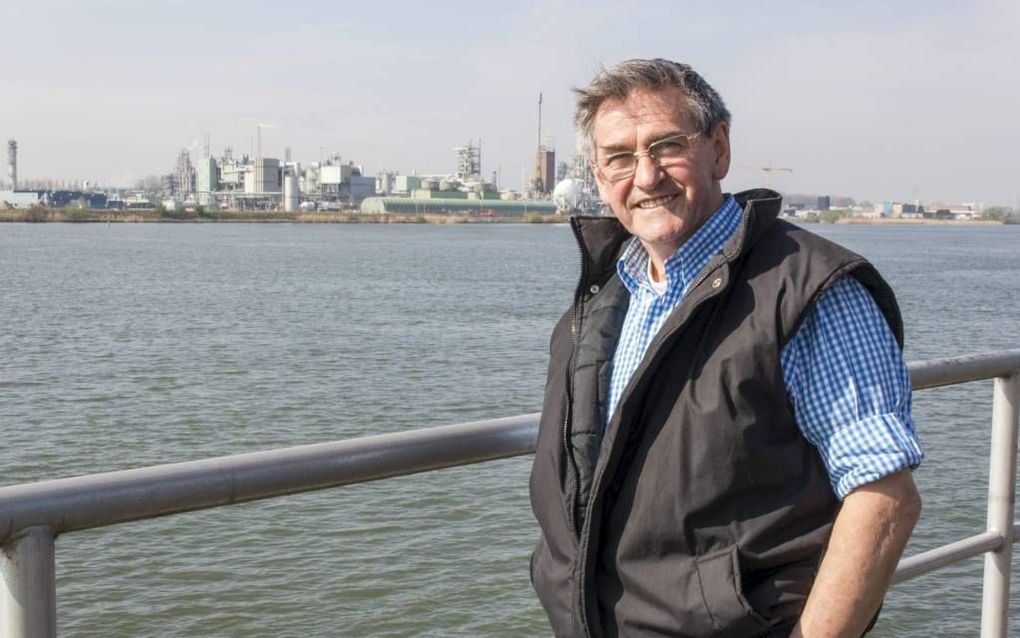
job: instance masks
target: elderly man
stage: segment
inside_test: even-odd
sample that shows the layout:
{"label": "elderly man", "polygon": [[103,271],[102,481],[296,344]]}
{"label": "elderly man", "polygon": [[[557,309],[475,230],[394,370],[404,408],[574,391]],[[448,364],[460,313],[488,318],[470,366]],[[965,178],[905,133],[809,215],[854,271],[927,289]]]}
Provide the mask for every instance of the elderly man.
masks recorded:
{"label": "elderly man", "polygon": [[581,274],[573,305],[553,331],[546,394],[531,482],[532,507],[542,530],[530,567],[535,588],[557,636],[861,636],[873,623],[896,565],[919,514],[920,502],[910,473],[922,457],[910,413],[910,385],[902,357],[902,323],[892,290],[863,257],[779,219],[780,195],[767,189],[724,195],[720,184],[730,165],[730,115],[716,91],[687,65],[659,59],[627,61],[600,73],[588,87],[578,90],[577,127],[586,145],[601,197],[615,217],[571,219],[581,252]]}

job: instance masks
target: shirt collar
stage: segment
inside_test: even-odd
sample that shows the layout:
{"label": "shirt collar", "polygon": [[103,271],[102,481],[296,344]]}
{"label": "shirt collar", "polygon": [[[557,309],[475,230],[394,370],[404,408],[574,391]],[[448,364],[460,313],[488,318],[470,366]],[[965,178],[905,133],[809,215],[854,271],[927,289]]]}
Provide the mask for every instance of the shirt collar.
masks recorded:
{"label": "shirt collar", "polygon": [[[740,206],[732,195],[726,195],[723,203],[696,232],[690,236],[665,263],[668,287],[667,292],[673,291],[679,286],[684,291],[715,254],[719,252],[740,226],[742,211]],[[640,288],[654,294],[648,278],[648,254],[638,238],[633,237],[617,262],[617,269],[621,280],[631,293],[636,294]]]}

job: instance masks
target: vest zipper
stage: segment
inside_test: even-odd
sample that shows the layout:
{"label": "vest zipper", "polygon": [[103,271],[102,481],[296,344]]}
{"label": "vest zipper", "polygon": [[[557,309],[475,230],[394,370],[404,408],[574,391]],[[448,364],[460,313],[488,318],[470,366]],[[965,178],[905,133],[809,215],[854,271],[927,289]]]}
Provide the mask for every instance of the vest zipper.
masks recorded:
{"label": "vest zipper", "polygon": [[[581,581],[578,585],[579,592],[580,620],[586,636],[591,636],[587,608],[586,581],[591,543],[589,538],[589,543],[579,543],[579,557],[580,563],[578,573]],[[648,348],[648,352],[654,352],[668,339],[687,324],[686,320],[665,333],[658,335]],[[711,268],[706,268],[691,287],[689,293],[693,293],[708,277],[730,261],[725,259],[718,264]],[[592,506],[600,486],[596,484],[593,476],[593,482],[589,499],[586,505],[586,519],[590,529],[594,524],[592,520]],[[693,316],[693,312],[707,300],[719,294],[722,290],[717,290],[697,300],[692,307],[689,316]],[[626,395],[622,395],[618,401],[617,410],[623,405]],[[644,374],[644,370],[635,370],[634,375]],[[681,306],[690,296],[681,301]],[[605,475],[604,470],[599,478]]]}
{"label": "vest zipper", "polygon": [[579,498],[579,485],[580,479],[579,472],[570,442],[570,425],[572,417],[573,397],[572,374],[574,359],[578,345],[583,303],[582,286],[586,277],[586,264],[584,247],[579,228],[572,222],[572,226],[579,251],[579,274],[575,292],[573,319],[571,325],[571,332],[572,348],[567,367],[566,380],[566,403],[562,431],[562,439],[568,468],[573,484],[566,503],[568,520],[572,532],[579,540],[580,534],[577,524],[576,510]]}
{"label": "vest zipper", "polygon": [[[575,473],[575,486],[572,502],[579,498],[577,471],[571,454],[567,435],[572,399],[572,368],[574,352],[578,344],[580,311],[582,298],[581,285],[584,280],[584,246],[578,228],[571,223],[579,247],[581,259],[581,275],[575,295],[575,310],[572,331],[573,346],[567,373],[567,403],[568,409],[564,424],[564,441],[567,446],[568,463]],[[581,581],[574,584],[578,588],[579,602],[580,624],[586,636],[591,637],[587,606],[586,581],[591,543],[581,542],[579,529],[575,531],[579,541],[578,548],[579,567],[577,575]],[[690,295],[712,274],[744,253],[744,244],[751,230],[750,223],[750,207],[744,210],[748,220],[747,225],[737,230],[740,235],[737,248],[730,256],[725,256],[716,264],[710,267],[706,267],[691,286],[687,297],[681,301],[676,311],[690,299]],[[665,333],[658,335],[648,348],[647,352],[656,352],[665,341],[687,324],[686,320]],[[585,506],[587,526],[592,527],[592,506],[600,488],[594,477],[589,499]],[[688,319],[701,304],[723,291],[715,290],[697,301],[690,309]],[[572,506],[569,513],[572,526],[576,529],[576,517]],[[623,395],[618,399],[617,410],[621,409],[627,395]],[[597,477],[600,483],[605,474],[605,470]],[[644,374],[644,370],[635,370],[634,374]]]}

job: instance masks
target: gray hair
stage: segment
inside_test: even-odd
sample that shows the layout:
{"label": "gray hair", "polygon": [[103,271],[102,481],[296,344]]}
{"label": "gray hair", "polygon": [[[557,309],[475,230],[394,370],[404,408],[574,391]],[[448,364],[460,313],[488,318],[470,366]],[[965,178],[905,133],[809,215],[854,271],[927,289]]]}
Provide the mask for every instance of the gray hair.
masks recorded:
{"label": "gray hair", "polygon": [[594,161],[594,120],[600,106],[608,99],[623,100],[636,89],[659,90],[669,87],[679,87],[687,97],[686,101],[678,106],[679,110],[688,116],[699,128],[698,133],[708,133],[720,122],[730,123],[731,116],[719,94],[689,65],[659,58],[627,60],[607,69],[603,67],[587,87],[573,89],[577,96],[577,109],[575,115],[575,122],[580,148],[589,161]]}

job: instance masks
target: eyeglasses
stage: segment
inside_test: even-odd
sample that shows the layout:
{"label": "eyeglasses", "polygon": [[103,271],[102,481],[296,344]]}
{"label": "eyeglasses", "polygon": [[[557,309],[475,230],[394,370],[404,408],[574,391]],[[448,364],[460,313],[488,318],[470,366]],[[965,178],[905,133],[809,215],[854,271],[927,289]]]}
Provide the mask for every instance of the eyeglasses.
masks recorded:
{"label": "eyeglasses", "polygon": [[645,151],[637,152],[618,152],[596,160],[597,168],[604,179],[610,182],[617,182],[635,175],[639,159],[643,156],[647,156],[660,167],[664,168],[678,164],[689,157],[693,148],[692,140],[700,135],[700,132],[690,134],[679,134],[659,140],[649,145]]}

